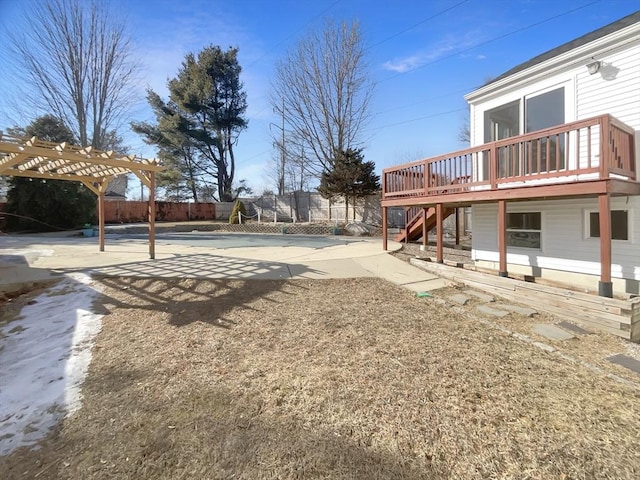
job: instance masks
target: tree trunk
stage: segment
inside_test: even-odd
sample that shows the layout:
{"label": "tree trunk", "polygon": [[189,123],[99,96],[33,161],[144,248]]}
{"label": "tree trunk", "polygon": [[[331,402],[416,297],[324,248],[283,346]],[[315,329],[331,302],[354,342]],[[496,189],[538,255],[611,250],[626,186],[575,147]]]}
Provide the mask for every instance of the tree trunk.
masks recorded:
{"label": "tree trunk", "polygon": [[349,218],[348,214],[349,204],[348,195],[345,195],[345,223],[347,223],[349,222]]}
{"label": "tree trunk", "polygon": [[357,198],[358,197],[354,196],[353,201],[353,220],[355,223],[356,219],[356,212]]}

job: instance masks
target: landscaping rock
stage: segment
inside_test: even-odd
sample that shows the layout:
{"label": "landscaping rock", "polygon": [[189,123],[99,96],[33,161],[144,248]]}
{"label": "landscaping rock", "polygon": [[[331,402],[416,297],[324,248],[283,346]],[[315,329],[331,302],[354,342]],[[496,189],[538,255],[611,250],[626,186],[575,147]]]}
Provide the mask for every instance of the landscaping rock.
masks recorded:
{"label": "landscaping rock", "polygon": [[580,327],[572,323],[564,321],[562,321],[556,324],[556,325],[577,334],[584,335],[588,335],[593,333]]}
{"label": "landscaping rock", "polygon": [[446,297],[451,301],[464,306],[470,299],[466,296],[462,294],[456,294]]}
{"label": "landscaping rock", "polygon": [[468,289],[463,291],[466,294],[471,295],[484,302],[494,302],[495,298],[493,296],[474,290]]}
{"label": "landscaping rock", "polygon": [[509,313],[509,312],[492,308],[485,305],[481,305],[477,307],[477,310],[485,314],[499,318],[502,318],[510,314]]}
{"label": "landscaping rock", "polygon": [[526,317],[531,317],[538,313],[536,310],[522,306],[505,304],[500,304],[495,307],[502,309],[515,313],[517,313]]}
{"label": "landscaping rock", "polygon": [[575,336],[568,332],[554,325],[544,324],[535,324],[533,327],[533,331],[538,334],[550,339],[555,340],[567,340],[575,338]]}
{"label": "landscaping rock", "polygon": [[637,360],[631,357],[627,356],[623,354],[619,354],[606,358],[609,362],[620,365],[636,373],[640,374],[640,361]]}

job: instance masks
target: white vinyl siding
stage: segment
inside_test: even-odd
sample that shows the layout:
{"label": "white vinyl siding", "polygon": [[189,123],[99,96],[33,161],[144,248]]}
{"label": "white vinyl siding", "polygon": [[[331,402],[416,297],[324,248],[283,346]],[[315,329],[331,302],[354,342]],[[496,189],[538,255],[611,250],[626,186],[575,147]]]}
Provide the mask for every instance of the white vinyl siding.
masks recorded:
{"label": "white vinyl siding", "polygon": [[[565,123],[609,113],[636,130],[636,149],[640,152],[640,38],[620,46],[594,55],[603,65],[598,73],[590,75],[583,61],[554,74],[535,81],[523,82],[516,87],[510,87],[501,92],[497,92],[482,101],[478,100],[471,105],[472,118],[471,127],[471,145],[476,146],[484,143],[484,112],[517,100],[523,101],[527,97],[552,88],[565,87]],[[593,155],[592,162],[598,163],[599,157],[597,149],[598,142],[595,129],[592,145]],[[586,165],[586,152],[583,147],[580,158],[582,166]],[[636,155],[637,168],[640,173],[640,155]],[[586,141],[583,133],[582,144]]]}
{"label": "white vinyl siding", "polygon": [[640,43],[636,41],[636,45],[628,45],[615,52],[606,54],[598,58],[603,62],[603,66],[597,74],[589,75],[585,67],[584,71],[578,68],[576,79],[576,119],[583,119],[606,113],[612,115],[636,130],[640,130]]}
{"label": "white vinyl siding", "polygon": [[[469,94],[471,118],[471,142],[474,147],[484,143],[484,112],[517,100],[524,102],[526,98],[556,88],[565,87],[565,123],[605,114],[610,114],[636,130],[636,172],[640,173],[640,44],[639,25],[635,24],[570,52],[566,52],[515,74],[512,78],[503,79]],[[521,266],[526,270],[544,269],[600,276],[600,238],[588,238],[588,211],[598,211],[597,198],[559,200],[511,202],[507,206],[507,212],[541,212],[541,246],[539,250],[507,247],[507,264]],[[612,278],[640,281],[640,196],[611,198],[611,210],[628,210],[629,240],[612,240]],[[498,262],[497,204],[479,204],[472,207],[473,236],[472,241],[472,256],[478,262]],[[569,138],[569,165],[576,165],[575,155],[579,152],[581,165],[586,166],[586,136],[581,134],[579,146],[575,134]],[[599,163],[597,128],[592,130],[591,167]],[[594,60],[602,62],[600,72],[588,74],[586,64]],[[522,128],[524,112],[522,108],[520,123]],[[542,179],[541,184],[554,180]]]}
{"label": "white vinyl siding", "polygon": [[[585,234],[585,224],[586,212],[598,209],[597,199],[586,199],[582,200],[566,200],[507,203],[507,212],[525,212],[540,211],[542,215],[542,248],[538,250],[508,247],[507,254],[507,263],[519,265],[594,275],[600,275],[600,241],[596,238],[588,238]],[[611,210],[629,210],[629,229],[630,239],[626,241],[612,241],[612,277],[640,280],[640,197],[634,197],[615,197],[611,199]],[[499,261],[497,241],[497,204],[479,204],[472,207],[473,236],[472,241],[472,253],[474,260],[494,262]]]}
{"label": "white vinyl siding", "polygon": [[[640,40],[636,40],[633,44],[628,44],[615,51],[602,56],[603,66],[601,72],[592,76],[585,72],[579,72],[576,79],[576,119],[583,119],[605,113],[609,113],[636,130],[636,151],[640,153]],[[640,172],[640,155],[636,155],[636,172]]]}

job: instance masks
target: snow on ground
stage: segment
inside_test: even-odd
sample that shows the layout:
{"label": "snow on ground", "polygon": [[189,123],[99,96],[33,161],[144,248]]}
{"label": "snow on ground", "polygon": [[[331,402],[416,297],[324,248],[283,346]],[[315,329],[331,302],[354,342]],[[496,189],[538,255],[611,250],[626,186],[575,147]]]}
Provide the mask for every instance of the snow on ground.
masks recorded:
{"label": "snow on ground", "polygon": [[68,275],[56,285],[37,297],[20,311],[20,318],[0,327],[0,455],[7,455],[18,447],[32,445],[42,438],[66,415],[71,414],[81,406],[81,387],[91,359],[91,350],[95,336],[101,329],[102,316],[92,312],[92,303],[98,293],[91,285],[91,279],[87,274],[78,273]]}

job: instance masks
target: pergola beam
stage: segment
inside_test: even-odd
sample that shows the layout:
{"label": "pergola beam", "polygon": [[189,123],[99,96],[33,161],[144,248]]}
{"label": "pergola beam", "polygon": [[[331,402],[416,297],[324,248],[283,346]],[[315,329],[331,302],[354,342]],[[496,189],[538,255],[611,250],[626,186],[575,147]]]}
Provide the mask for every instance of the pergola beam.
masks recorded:
{"label": "pergola beam", "polygon": [[22,152],[20,153],[13,153],[7,156],[7,158],[4,162],[0,164],[0,174],[5,170],[11,168],[20,163],[29,157],[28,154]]}
{"label": "pergola beam", "polygon": [[[82,162],[101,166],[118,167],[127,169],[134,165],[143,166],[144,169],[150,171],[160,171],[164,168],[157,164],[141,159],[138,161],[133,161],[138,157],[132,156],[123,156],[119,158],[106,157],[100,154],[91,153],[83,155],[80,151],[74,151],[62,149],[54,149],[37,146],[21,146],[14,143],[0,142],[0,151],[10,154],[14,153],[18,154],[23,153],[27,155],[34,160],[38,157],[55,160],[62,159],[71,162]],[[8,160],[0,160],[0,168],[4,168],[4,163]]]}
{"label": "pergola beam", "polygon": [[93,182],[100,181],[102,177],[96,177],[85,175],[71,175],[51,173],[47,172],[43,173],[31,170],[27,171],[20,171],[11,169],[5,172],[2,172],[3,175],[16,176],[28,178],[51,179],[76,181],[85,182],[83,181]]}
{"label": "pergola beam", "polygon": [[140,171],[132,171],[133,174],[136,175],[147,188],[151,188],[151,181],[150,177],[145,174],[144,172]]}

